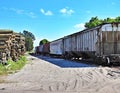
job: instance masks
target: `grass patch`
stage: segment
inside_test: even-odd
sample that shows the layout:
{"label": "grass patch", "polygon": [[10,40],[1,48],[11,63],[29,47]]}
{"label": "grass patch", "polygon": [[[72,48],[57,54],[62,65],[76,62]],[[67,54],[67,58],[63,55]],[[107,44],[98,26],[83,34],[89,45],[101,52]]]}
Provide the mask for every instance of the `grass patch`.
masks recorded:
{"label": "grass patch", "polygon": [[22,68],[26,63],[27,61],[25,56],[21,56],[17,62],[15,62],[10,60],[9,59],[7,63],[9,64],[6,65],[0,64],[0,75],[5,75],[16,72]]}

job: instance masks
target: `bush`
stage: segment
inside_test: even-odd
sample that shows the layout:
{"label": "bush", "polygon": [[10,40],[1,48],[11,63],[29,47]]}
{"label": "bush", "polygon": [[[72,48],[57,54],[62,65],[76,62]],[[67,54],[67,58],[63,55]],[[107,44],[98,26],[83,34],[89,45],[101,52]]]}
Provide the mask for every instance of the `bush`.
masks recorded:
{"label": "bush", "polygon": [[2,74],[6,75],[7,74],[7,70],[5,66],[2,64],[0,64],[0,75],[4,75]]}
{"label": "bush", "polygon": [[8,63],[6,66],[2,64],[0,64],[0,75],[12,73],[16,72],[16,71],[21,69],[26,63],[27,61],[25,56],[21,56],[17,62],[15,62],[10,60],[9,59],[7,63]]}

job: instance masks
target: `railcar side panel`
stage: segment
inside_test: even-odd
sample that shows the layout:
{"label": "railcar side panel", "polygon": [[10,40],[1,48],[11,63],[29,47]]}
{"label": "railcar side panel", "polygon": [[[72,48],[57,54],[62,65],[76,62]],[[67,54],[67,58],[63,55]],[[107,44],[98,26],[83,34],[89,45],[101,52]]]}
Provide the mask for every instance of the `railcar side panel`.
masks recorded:
{"label": "railcar side panel", "polygon": [[50,44],[50,54],[61,55],[63,54],[63,39],[59,39],[59,40],[52,41]]}
{"label": "railcar side panel", "polygon": [[72,46],[71,41],[71,37],[69,36],[67,37],[65,37],[64,40],[64,52],[69,51],[71,51],[71,44]]}
{"label": "railcar side panel", "polygon": [[44,44],[43,47],[43,53],[45,54],[49,54],[50,50],[50,43],[46,43],[48,44]]}
{"label": "railcar side panel", "polygon": [[96,46],[95,45],[97,41],[97,30],[89,30],[91,31],[82,32],[77,34],[77,51],[79,51],[84,52],[82,51],[86,52],[85,51],[87,52],[96,51],[96,47],[95,49]]}
{"label": "railcar side panel", "polygon": [[39,48],[40,55],[41,54],[43,53],[43,45],[40,45]]}
{"label": "railcar side panel", "polygon": [[100,37],[97,43],[97,49],[96,53],[99,53],[97,54],[102,56],[103,55],[117,54],[120,54],[120,41],[119,36],[120,38],[120,24],[116,23],[117,24],[112,23],[114,24],[106,24],[101,27],[100,32]]}
{"label": "railcar side panel", "polygon": [[71,51],[73,52],[77,51],[77,42],[76,38],[77,40],[76,35],[77,34],[71,36],[71,43],[70,41],[71,45]]}
{"label": "railcar side panel", "polygon": [[120,52],[120,24],[118,24],[118,29],[117,40],[118,44],[117,42],[117,48],[118,46],[117,50],[117,54],[119,54]]}
{"label": "railcar side panel", "polygon": [[35,54],[39,54],[39,46],[36,46],[35,49]]}

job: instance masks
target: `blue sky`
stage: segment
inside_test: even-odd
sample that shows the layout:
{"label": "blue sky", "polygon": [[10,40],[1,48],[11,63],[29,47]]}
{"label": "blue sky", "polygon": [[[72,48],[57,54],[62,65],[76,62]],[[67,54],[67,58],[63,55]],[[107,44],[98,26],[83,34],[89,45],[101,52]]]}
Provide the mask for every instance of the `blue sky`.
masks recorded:
{"label": "blue sky", "polygon": [[113,18],[119,16],[120,16],[120,0],[0,0],[0,29],[10,29],[15,31],[16,32],[22,32],[23,30],[27,30],[31,32],[35,35],[36,39],[35,44],[33,45],[37,46],[40,40],[45,38],[49,40],[50,41],[54,40],[81,30],[84,29],[84,23],[88,21],[92,17],[98,16],[98,18],[103,19],[108,17],[112,17]]}

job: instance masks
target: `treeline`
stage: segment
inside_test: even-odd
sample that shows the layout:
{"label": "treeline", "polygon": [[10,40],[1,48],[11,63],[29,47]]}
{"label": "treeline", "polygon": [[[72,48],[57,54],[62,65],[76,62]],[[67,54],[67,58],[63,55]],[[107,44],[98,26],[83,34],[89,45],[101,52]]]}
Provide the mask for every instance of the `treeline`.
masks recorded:
{"label": "treeline", "polygon": [[85,25],[86,28],[91,28],[99,25],[105,23],[109,23],[116,22],[120,22],[120,16],[119,16],[115,18],[109,18],[109,17],[105,19],[100,19],[96,16],[97,17],[93,17],[88,21],[90,22],[86,22]]}
{"label": "treeline", "polygon": [[26,30],[25,30],[21,33],[19,33],[25,37],[25,43],[26,51],[30,51],[33,50],[33,41],[35,40],[35,36],[30,32]]}

